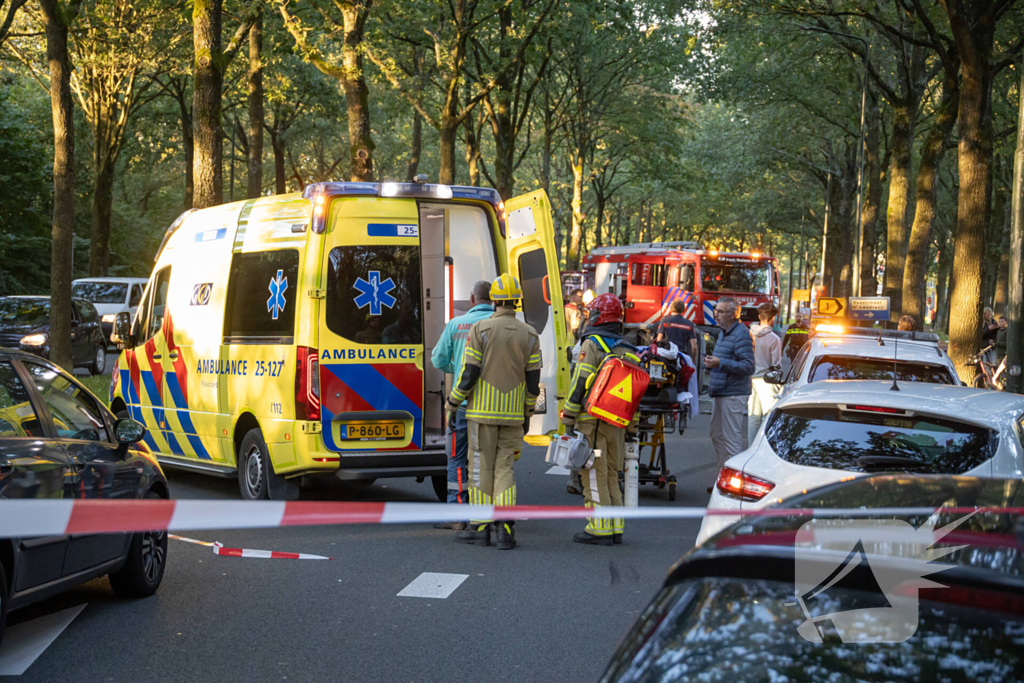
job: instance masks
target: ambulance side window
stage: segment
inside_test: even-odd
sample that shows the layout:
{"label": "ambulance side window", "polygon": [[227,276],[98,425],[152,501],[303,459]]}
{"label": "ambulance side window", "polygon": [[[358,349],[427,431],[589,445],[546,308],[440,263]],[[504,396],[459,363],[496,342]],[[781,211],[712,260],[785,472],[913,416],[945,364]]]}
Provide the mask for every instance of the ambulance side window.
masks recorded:
{"label": "ambulance side window", "polygon": [[420,250],[418,246],[374,245],[370,246],[345,246],[332,248],[328,258],[326,304],[326,325],[331,332],[359,344],[421,344],[423,339],[421,305]]}
{"label": "ambulance side window", "polygon": [[522,302],[525,322],[533,327],[540,335],[543,331],[549,318],[548,311],[551,304],[545,251],[540,248],[521,254],[518,265],[523,293],[523,298]]}
{"label": "ambulance side window", "polygon": [[226,343],[291,343],[294,333],[295,303],[299,293],[298,273],[299,257],[297,249],[279,250],[233,254],[226,298],[223,333]]}
{"label": "ambulance side window", "polygon": [[171,273],[171,268],[168,267],[159,272],[154,284],[154,291],[152,299],[152,308],[149,317],[148,324],[148,330],[146,336],[147,341],[152,338],[158,333],[162,326],[164,318],[167,312],[166,309],[167,297]]}

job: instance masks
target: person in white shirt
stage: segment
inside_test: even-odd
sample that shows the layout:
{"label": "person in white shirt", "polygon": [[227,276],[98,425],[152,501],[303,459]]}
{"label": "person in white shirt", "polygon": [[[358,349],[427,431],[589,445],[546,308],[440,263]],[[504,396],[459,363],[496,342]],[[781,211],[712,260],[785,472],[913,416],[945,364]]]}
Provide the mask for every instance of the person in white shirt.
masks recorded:
{"label": "person in white shirt", "polygon": [[782,342],[772,329],[778,310],[773,303],[763,303],[758,308],[760,322],[751,325],[750,331],[754,344],[755,372],[752,378],[752,389],[748,402],[748,446],[752,445],[762,421],[777,401],[777,388],[763,380],[764,373],[773,366],[781,366]]}

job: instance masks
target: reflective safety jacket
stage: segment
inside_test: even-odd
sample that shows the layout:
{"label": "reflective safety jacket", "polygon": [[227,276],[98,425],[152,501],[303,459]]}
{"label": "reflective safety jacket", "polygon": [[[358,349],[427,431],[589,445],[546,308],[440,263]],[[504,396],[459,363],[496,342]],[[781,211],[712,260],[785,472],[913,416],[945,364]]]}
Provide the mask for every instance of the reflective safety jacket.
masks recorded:
{"label": "reflective safety jacket", "polygon": [[[634,348],[617,334],[601,334],[595,327],[591,327],[582,342],[579,360],[575,367],[570,384],[570,396],[566,399],[562,412],[562,424],[573,425],[577,422],[595,421],[597,418],[582,410],[583,405],[591,387],[595,374],[607,355],[613,354],[636,362],[640,361],[634,352]],[[634,415],[633,424],[638,420]]]}
{"label": "reflective safety jacket", "polygon": [[464,352],[472,326],[477,322],[489,318],[494,312],[494,307],[489,303],[482,303],[473,307],[465,314],[452,319],[447,324],[431,356],[431,362],[434,367],[444,373],[454,375],[457,379],[462,369]]}
{"label": "reflective safety jacket", "polygon": [[539,391],[539,381],[542,362],[538,335],[533,327],[517,319],[513,307],[499,307],[492,316],[473,325],[464,351],[463,366],[457,383],[448,399],[448,410],[455,410],[461,402],[468,399],[466,418],[483,424],[520,425],[533,414]]}

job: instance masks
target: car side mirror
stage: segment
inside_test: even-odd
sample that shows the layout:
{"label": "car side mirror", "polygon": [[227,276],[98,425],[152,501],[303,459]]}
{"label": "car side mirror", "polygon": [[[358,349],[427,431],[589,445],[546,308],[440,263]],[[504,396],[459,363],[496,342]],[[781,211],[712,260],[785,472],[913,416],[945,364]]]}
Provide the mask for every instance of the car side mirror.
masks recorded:
{"label": "car side mirror", "polygon": [[118,343],[121,347],[131,346],[131,315],[127,312],[119,312],[116,316],[111,337],[111,341]]}
{"label": "car side mirror", "polygon": [[784,378],[782,368],[774,368],[764,372],[763,379],[767,384],[780,385],[784,384]]}
{"label": "car side mirror", "polygon": [[146,427],[142,424],[134,420],[125,418],[117,421],[114,429],[116,438],[118,443],[127,445],[136,443],[143,439],[146,433]]}

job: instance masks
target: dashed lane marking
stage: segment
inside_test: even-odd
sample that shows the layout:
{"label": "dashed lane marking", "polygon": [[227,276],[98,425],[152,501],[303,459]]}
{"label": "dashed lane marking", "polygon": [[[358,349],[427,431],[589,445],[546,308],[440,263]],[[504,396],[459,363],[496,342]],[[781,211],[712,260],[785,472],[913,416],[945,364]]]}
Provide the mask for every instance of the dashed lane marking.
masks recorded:
{"label": "dashed lane marking", "polygon": [[553,466],[545,472],[545,474],[558,475],[566,475],[570,474],[570,470],[566,468],[559,466]]}
{"label": "dashed lane marking", "polygon": [[86,603],[19,624],[5,629],[3,643],[0,649],[0,676],[12,676],[22,675],[57,638],[85,608]]}
{"label": "dashed lane marking", "polygon": [[424,572],[397,594],[398,597],[411,597],[444,599],[448,597],[467,579],[469,575],[459,574]]}

